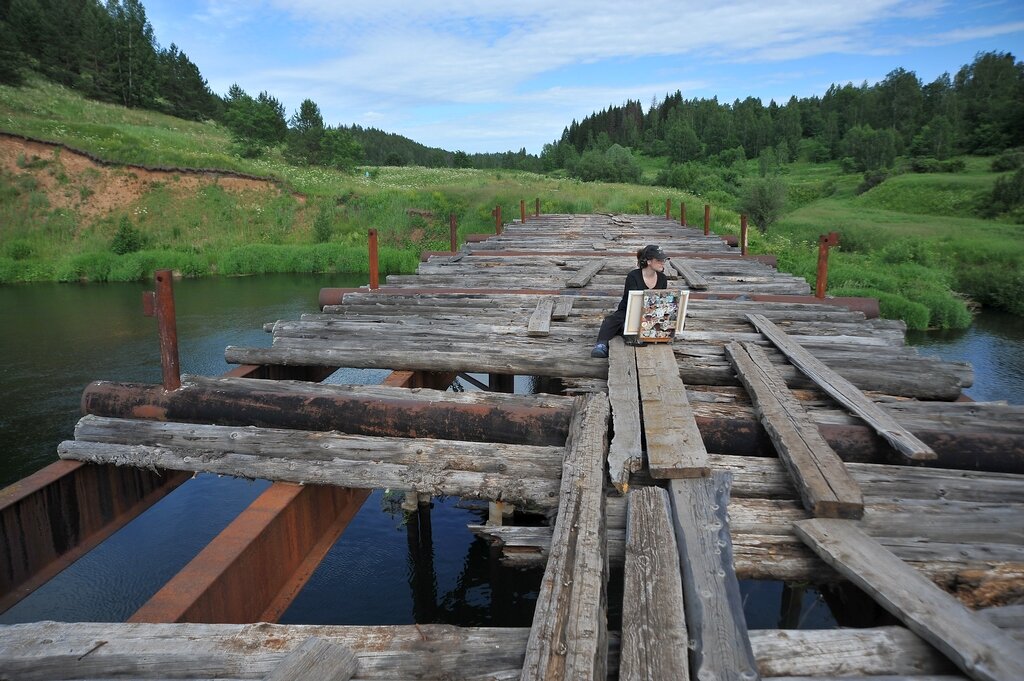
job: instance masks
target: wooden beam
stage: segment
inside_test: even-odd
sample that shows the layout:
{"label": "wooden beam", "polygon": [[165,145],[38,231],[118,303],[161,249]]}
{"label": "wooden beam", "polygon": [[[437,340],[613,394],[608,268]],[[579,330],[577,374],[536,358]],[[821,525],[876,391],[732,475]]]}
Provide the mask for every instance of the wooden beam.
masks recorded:
{"label": "wooden beam", "polygon": [[86,416],[76,426],[77,441],[65,441],[57,447],[60,458],[94,462],[129,464],[139,467],[204,472],[295,483],[323,484],[370,489],[391,489],[496,500],[546,507],[557,505],[558,463],[562,449],[557,447],[537,447],[440,440],[351,436],[332,433],[247,427],[243,428],[111,419]]}
{"label": "wooden beam", "polygon": [[986,681],[1011,681],[1024,679],[1024,650],[1018,642],[994,625],[975,614],[861,531],[851,521],[828,519],[812,519],[795,523],[794,530],[821,558],[870,595],[883,607],[902,621],[913,631],[940,650],[971,678]]}
{"label": "wooden beam", "polygon": [[864,511],[863,496],[859,486],[847,470],[843,462],[821,435],[816,425],[791,392],[762,349],[754,344],[731,342],[726,347],[726,353],[752,400],[757,414],[774,444],[779,457],[792,476],[805,507],[817,517],[861,518]]}
{"label": "wooden beam", "polygon": [[558,514],[554,529],[550,557],[541,583],[521,677],[523,681],[534,679],[550,681],[605,678],[607,662],[606,580],[607,576],[604,506],[604,464],[607,453],[608,401],[602,393],[579,398],[566,446]]}
{"label": "wooden beam", "polygon": [[671,520],[669,494],[659,487],[643,487],[630,492],[627,497],[627,514],[621,644],[619,678],[623,681],[674,680],[685,681],[689,680],[688,641],[679,558]]}
{"label": "wooden beam", "polygon": [[709,288],[709,283],[705,278],[694,270],[692,266],[682,261],[671,259],[670,262],[673,268],[686,280],[688,288],[693,289],[705,290]]}
{"label": "wooden beam", "polygon": [[708,475],[707,453],[686,394],[685,386],[679,376],[679,370],[670,344],[651,344],[636,349],[636,355],[644,433],[646,437],[648,467],[653,478],[667,478],[698,477]]}
{"label": "wooden beam", "polygon": [[283,661],[269,674],[265,677],[263,681],[349,681],[355,673],[358,663],[354,654],[349,648],[314,637],[310,637],[287,655]]}
{"label": "wooden beam", "polygon": [[614,435],[611,441],[608,458],[610,480],[621,493],[627,490],[631,473],[640,470],[643,464],[643,454],[641,440],[640,406],[637,377],[636,347],[625,345],[621,337],[615,337],[609,342],[608,395],[612,414]]}
{"label": "wooden beam", "polygon": [[[603,267],[606,261],[602,258],[598,258],[592,260],[580,268],[566,283],[566,288],[584,288],[590,281]],[[604,247],[598,248],[599,244],[594,244],[595,250],[604,250]]]}
{"label": "wooden beam", "polygon": [[528,325],[528,330],[527,335],[533,337],[539,337],[548,336],[550,332],[550,326],[554,304],[554,296],[543,296],[537,303],[536,309],[531,316]]}
{"label": "wooden beam", "polygon": [[704,678],[757,680],[758,670],[747,631],[737,579],[733,566],[732,544],[727,511],[731,481],[731,474],[716,470],[710,477],[696,479],[674,480],[669,481],[676,537],[682,570],[685,613],[689,637],[695,643],[690,653],[691,678]]}
{"label": "wooden beam", "polygon": [[553,320],[563,320],[567,319],[573,307],[575,296],[558,296],[551,316]]}
{"label": "wooden beam", "polygon": [[785,333],[763,315],[747,313],[747,319],[801,370],[829,395],[863,419],[907,458],[913,460],[931,460],[937,457],[934,451],[902,426],[870,400],[853,384],[832,370],[797,343],[793,342]]}

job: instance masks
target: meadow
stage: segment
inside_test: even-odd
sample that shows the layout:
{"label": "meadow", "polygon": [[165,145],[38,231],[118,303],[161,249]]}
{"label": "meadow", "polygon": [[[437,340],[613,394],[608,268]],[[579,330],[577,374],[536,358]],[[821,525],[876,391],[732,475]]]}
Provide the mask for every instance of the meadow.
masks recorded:
{"label": "meadow", "polygon": [[[59,86],[40,81],[23,88],[0,87],[0,130],[66,145],[117,164],[230,171],[267,178],[263,184],[179,172],[143,173],[117,166],[85,166],[69,152],[56,149],[21,153],[0,168],[0,283],[32,281],[125,281],[146,278],[158,267],[171,267],[186,276],[254,274],[268,272],[367,272],[366,233],[373,227],[380,233],[383,272],[414,272],[421,250],[447,250],[449,213],[457,215],[460,236],[494,230],[493,208],[499,204],[507,221],[518,217],[521,198],[531,210],[537,197],[544,213],[642,213],[648,200],[654,214],[663,210],[665,199],[688,202],[692,222],[698,221],[704,198],[652,185],[593,183],[517,171],[406,167],[363,167],[350,174],[323,168],[290,166],[272,149],[256,160],[234,154],[229,133],[219,126],[93,102]],[[970,307],[984,304],[1024,314],[1024,226],[977,218],[978,204],[996,181],[987,158],[967,158],[964,173],[898,174],[863,194],[855,193],[862,176],[843,173],[837,164],[790,163],[780,170],[789,187],[787,212],[765,235],[751,229],[751,251],[778,254],[780,268],[814,281],[818,234],[837,230],[842,242],[832,253],[828,295],[869,295],[880,299],[885,316],[902,319],[912,328],[962,328],[970,323]],[[722,234],[739,233],[739,214],[726,198],[716,195],[711,229]],[[664,159],[641,159],[646,183],[667,166]],[[747,176],[757,175],[757,161],[750,161]]]}

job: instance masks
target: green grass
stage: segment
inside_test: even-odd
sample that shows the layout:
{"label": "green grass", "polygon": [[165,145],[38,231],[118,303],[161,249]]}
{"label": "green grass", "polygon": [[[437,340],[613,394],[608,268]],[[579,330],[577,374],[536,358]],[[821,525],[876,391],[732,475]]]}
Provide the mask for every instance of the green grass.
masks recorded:
{"label": "green grass", "polygon": [[[367,230],[378,229],[384,271],[413,272],[419,251],[448,249],[448,214],[456,214],[460,236],[494,230],[493,208],[500,204],[505,222],[518,218],[521,198],[531,213],[537,196],[545,213],[621,212],[661,214],[668,198],[677,217],[679,201],[686,201],[691,225],[700,223],[704,199],[673,190],[642,185],[592,183],[516,171],[367,166],[349,174],[322,168],[297,168],[284,163],[279,148],[256,160],[235,156],[228,132],[217,124],[190,122],[155,113],[93,102],[59,86],[35,80],[23,89],[0,86],[0,130],[66,144],[111,161],[163,167],[216,168],[261,176],[274,182],[260,189],[239,190],[173,173],[148,186],[136,198],[107,212],[87,211],[107,170],[69,171],[61,153],[18,159],[17,167],[0,175],[0,282],[71,280],[123,281],[148,277],[156,267],[172,267],[189,276],[275,272],[366,271]],[[818,235],[837,230],[842,242],[832,253],[828,294],[878,296],[884,315],[904,319],[911,328],[966,326],[969,322],[968,301],[1024,313],[1024,226],[976,218],[979,203],[999,176],[990,170],[991,159],[966,157],[962,174],[901,174],[858,196],[861,174],[844,174],[837,163],[791,163],[781,169],[789,190],[787,212],[766,237],[751,229],[751,250],[779,255],[780,268],[814,282]],[[739,221],[731,195],[716,195],[711,228],[718,234],[739,234]],[[110,245],[123,217],[143,235],[142,251],[116,256]],[[667,159],[636,155],[647,183],[668,166]],[[321,211],[329,216],[331,227],[327,243],[318,243],[312,224]],[[756,159],[747,162],[746,177],[758,175]],[[114,170],[129,182],[131,170]]]}

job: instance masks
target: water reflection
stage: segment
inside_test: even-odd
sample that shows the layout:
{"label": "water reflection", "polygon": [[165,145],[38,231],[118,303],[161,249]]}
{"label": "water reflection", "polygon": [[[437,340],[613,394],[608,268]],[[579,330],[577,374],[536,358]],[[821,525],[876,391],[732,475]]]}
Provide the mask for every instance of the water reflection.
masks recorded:
{"label": "water reflection", "polygon": [[907,332],[907,342],[917,347],[922,354],[932,355],[951,361],[966,361],[972,364],[974,371],[974,385],[964,392],[976,401],[1005,400],[1012,404],[1024,404],[1024,318],[1000,312],[986,311],[976,317],[974,323],[968,330],[954,331]]}

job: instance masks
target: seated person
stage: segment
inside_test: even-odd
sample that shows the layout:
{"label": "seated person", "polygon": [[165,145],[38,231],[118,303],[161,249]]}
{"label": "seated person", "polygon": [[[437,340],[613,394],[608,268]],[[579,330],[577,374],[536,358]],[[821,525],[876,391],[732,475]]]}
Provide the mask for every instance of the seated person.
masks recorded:
{"label": "seated person", "polygon": [[616,311],[607,316],[602,323],[596,343],[591,353],[591,357],[608,358],[608,343],[613,337],[623,334],[628,297],[631,290],[667,289],[667,278],[664,272],[667,256],[659,246],[651,244],[637,251],[637,268],[627,274],[622,298]]}

